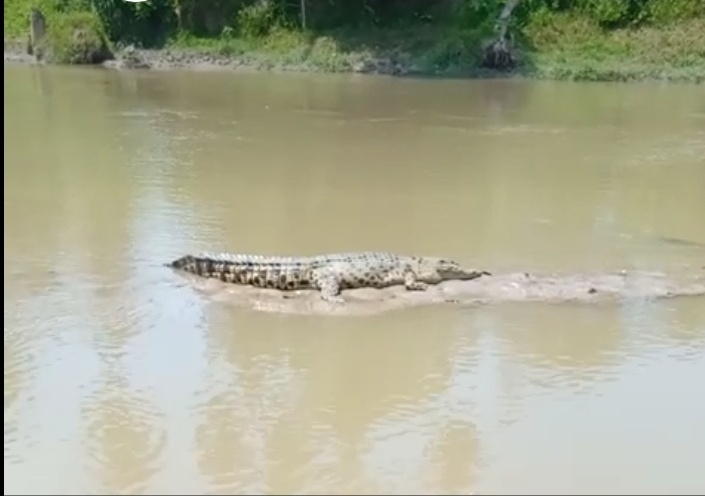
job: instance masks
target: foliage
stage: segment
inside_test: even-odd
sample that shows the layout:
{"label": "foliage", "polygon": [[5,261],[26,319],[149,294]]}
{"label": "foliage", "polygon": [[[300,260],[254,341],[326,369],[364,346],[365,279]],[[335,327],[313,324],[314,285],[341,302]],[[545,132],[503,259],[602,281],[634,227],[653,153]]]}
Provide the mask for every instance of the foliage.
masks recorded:
{"label": "foliage", "polygon": [[237,27],[241,35],[247,38],[253,38],[264,37],[270,34],[283,21],[278,7],[273,0],[257,0],[253,3],[245,6],[240,9],[237,15]]}
{"label": "foliage", "polygon": [[705,18],[705,0],[651,0],[647,6],[647,14],[654,24],[667,24],[676,21],[691,19],[701,19]]}
{"label": "foliage", "polygon": [[[264,65],[311,64],[326,70],[347,70],[369,59],[407,60],[419,70],[435,72],[477,67],[481,45],[494,34],[497,17],[508,0],[152,0],[136,3],[119,0],[5,0],[4,6],[6,38],[26,38],[30,8],[36,5],[45,15],[57,47],[57,56],[67,60],[90,59],[104,36],[117,45],[130,43],[143,47],[171,45],[211,51],[248,60],[261,57]],[[625,74],[658,73],[660,66],[701,74],[705,54],[705,0],[521,0],[511,17],[511,30],[522,60],[542,65],[544,74],[581,79],[612,77],[621,70]],[[629,69],[619,61],[634,62]],[[306,28],[301,27],[305,9]]]}
{"label": "foliage", "polygon": [[101,62],[111,56],[107,41],[100,22],[97,16],[90,12],[60,12],[53,15],[47,27],[47,34],[49,42],[50,61],[60,63],[80,64]]}
{"label": "foliage", "polygon": [[[457,29],[488,29],[506,1],[500,0],[154,0],[136,3],[119,0],[5,0],[4,7],[6,33],[17,34],[25,29],[30,8],[36,4],[42,11],[61,12],[93,11],[98,14],[104,30],[112,41],[139,42],[146,45],[163,42],[165,38],[178,32],[186,32],[199,36],[216,36],[228,27],[247,37],[265,37],[275,28],[285,26],[292,28],[301,25],[302,7],[306,10],[307,28],[314,30],[327,30],[339,28],[384,28],[426,24],[443,25]],[[515,14],[515,24],[524,25],[538,13],[565,14],[591,20],[601,28],[611,29],[630,26],[663,24],[680,20],[705,17],[705,0],[523,0]]]}
{"label": "foliage", "polygon": [[28,33],[30,12],[33,7],[39,8],[47,20],[47,38],[42,49],[48,61],[63,63],[96,63],[110,57],[109,43],[101,20],[91,8],[91,0],[36,0],[29,2],[22,0],[11,0],[4,3],[5,23],[5,36],[27,39]]}
{"label": "foliage", "polygon": [[91,0],[92,7],[101,20],[107,34],[111,40],[140,45],[150,45],[161,42],[176,30],[175,0],[152,0],[137,3],[120,0]]}

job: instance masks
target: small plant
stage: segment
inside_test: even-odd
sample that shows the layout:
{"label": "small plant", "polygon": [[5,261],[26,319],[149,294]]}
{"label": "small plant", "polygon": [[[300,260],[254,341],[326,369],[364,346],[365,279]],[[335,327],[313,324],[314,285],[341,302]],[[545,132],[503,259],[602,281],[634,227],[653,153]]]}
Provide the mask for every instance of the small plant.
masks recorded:
{"label": "small plant", "polygon": [[230,26],[227,26],[222,29],[220,37],[225,40],[230,40],[234,38],[235,38],[236,33],[234,29]]}
{"label": "small plant", "polygon": [[237,25],[241,35],[248,38],[259,38],[267,36],[278,25],[279,17],[275,4],[270,0],[256,0],[254,3],[239,10],[237,17]]}

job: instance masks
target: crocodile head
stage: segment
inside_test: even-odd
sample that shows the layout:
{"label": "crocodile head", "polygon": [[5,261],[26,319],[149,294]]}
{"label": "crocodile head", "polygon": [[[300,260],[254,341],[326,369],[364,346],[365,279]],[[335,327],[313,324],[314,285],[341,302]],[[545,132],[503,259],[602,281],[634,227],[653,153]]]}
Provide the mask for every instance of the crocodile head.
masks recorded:
{"label": "crocodile head", "polygon": [[460,264],[452,260],[439,258],[424,258],[419,265],[419,278],[431,282],[438,282],[446,280],[468,280],[491,274],[485,271],[469,270],[462,268]]}

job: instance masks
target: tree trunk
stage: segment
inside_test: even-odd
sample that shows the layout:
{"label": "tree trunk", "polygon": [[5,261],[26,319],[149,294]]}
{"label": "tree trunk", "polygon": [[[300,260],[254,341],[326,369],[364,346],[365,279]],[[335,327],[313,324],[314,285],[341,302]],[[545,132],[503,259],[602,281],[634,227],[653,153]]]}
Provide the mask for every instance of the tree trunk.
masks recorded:
{"label": "tree trunk", "polygon": [[28,53],[35,56],[36,61],[40,61],[44,58],[45,54],[46,21],[42,13],[37,8],[32,8],[30,14],[30,28],[28,49]]}
{"label": "tree trunk", "polygon": [[521,0],[507,0],[498,18],[496,25],[497,37],[487,42],[483,48],[483,66],[491,69],[504,70],[512,69],[516,64],[516,59],[512,49],[512,37],[509,31],[509,25],[511,21],[511,14]]}

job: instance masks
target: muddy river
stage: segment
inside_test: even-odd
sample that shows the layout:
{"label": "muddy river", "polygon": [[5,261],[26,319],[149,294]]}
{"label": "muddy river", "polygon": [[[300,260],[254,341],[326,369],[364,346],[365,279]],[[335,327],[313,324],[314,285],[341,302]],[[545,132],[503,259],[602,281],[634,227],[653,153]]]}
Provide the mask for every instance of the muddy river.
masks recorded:
{"label": "muddy river", "polygon": [[582,84],[509,81],[441,81],[349,76],[147,72],[5,66],[4,83],[4,493],[158,494],[395,494],[700,493],[705,492],[705,393],[705,297],[693,296],[654,299],[638,294],[608,302],[516,301],[415,305],[353,315],[270,311],[240,303],[238,292],[207,291],[161,264],[198,250],[290,255],[367,250],[446,256],[474,268],[505,274],[664,274],[669,277],[703,274],[705,259],[705,110],[702,86],[651,84]]}

